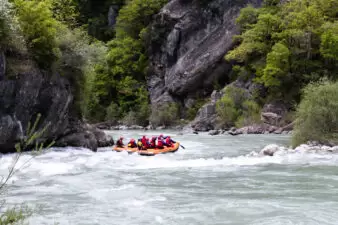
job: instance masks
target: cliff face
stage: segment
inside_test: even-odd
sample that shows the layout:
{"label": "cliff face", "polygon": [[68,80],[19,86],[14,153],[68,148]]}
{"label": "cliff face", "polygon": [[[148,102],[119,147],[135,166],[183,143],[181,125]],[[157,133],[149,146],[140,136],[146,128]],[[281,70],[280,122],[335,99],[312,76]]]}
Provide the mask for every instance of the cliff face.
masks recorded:
{"label": "cliff face", "polygon": [[213,91],[215,83],[222,85],[228,82],[228,74],[231,68],[229,64],[223,60],[224,55],[233,47],[232,37],[239,32],[235,24],[235,20],[240,10],[248,4],[259,6],[263,0],[243,0],[239,1],[227,0],[194,1],[188,0],[173,0],[168,3],[155,18],[151,28],[151,40],[149,45],[150,69],[148,77],[148,85],[151,101],[153,105],[174,101],[182,103],[187,106],[198,96],[208,96]]}
{"label": "cliff face", "polygon": [[42,128],[48,126],[46,132],[44,133],[41,141],[47,141],[56,140],[56,145],[63,146],[77,146],[86,147],[96,151],[98,146],[102,146],[112,144],[112,140],[108,138],[101,132],[84,124],[79,118],[79,114],[75,108],[73,102],[74,98],[71,83],[67,78],[57,74],[52,75],[39,69],[35,64],[28,56],[17,54],[10,55],[1,52],[0,57],[0,153],[11,152],[14,150],[14,145],[26,132],[27,126],[29,122],[34,122],[38,114],[42,114],[38,128]]}

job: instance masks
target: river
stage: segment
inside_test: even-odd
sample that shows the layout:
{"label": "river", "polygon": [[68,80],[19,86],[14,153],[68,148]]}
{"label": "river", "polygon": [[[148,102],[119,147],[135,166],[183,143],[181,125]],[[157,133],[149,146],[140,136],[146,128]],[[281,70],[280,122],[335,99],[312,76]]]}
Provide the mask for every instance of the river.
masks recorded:
{"label": "river", "polygon": [[[265,145],[273,143],[288,146],[290,136],[260,135],[238,136],[178,135],[174,132],[168,132],[174,139],[181,142],[185,148],[175,153],[150,157],[113,152],[108,148],[104,148],[95,153],[83,149],[65,148],[46,152],[34,158],[15,175],[11,181],[6,198],[8,204],[19,204],[24,202],[31,206],[40,206],[39,210],[29,219],[30,224],[38,225],[42,224],[111,225],[148,225],[152,224],[179,225],[278,225],[299,224],[310,225],[338,224],[338,156],[330,154],[288,153],[271,157],[253,156],[247,155],[253,151],[259,152]],[[14,155],[5,155],[0,158],[0,173],[4,175]],[[127,131],[122,134],[127,138],[143,135],[141,132]],[[23,155],[18,166],[29,159],[30,155]],[[160,134],[155,132],[147,132],[147,135]],[[110,132],[116,138],[120,133]]]}

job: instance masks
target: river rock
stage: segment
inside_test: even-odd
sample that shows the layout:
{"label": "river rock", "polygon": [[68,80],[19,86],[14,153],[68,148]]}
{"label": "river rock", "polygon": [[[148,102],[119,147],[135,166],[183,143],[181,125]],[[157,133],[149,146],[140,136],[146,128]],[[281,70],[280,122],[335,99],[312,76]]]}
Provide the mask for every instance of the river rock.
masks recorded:
{"label": "river rock", "polygon": [[261,113],[261,120],[265,123],[272,125],[279,125],[281,121],[282,117],[283,116],[278,115],[275,113],[269,112],[265,112],[267,113]]}
{"label": "river rock", "polygon": [[280,150],[280,147],[279,146],[275,144],[270,144],[272,145],[269,145],[265,147],[261,150],[259,154],[269,156],[273,156],[276,152]]}
{"label": "river rock", "polygon": [[143,130],[144,128],[144,127],[137,125],[133,125],[128,128],[130,130]]}
{"label": "river rock", "polygon": [[215,126],[217,118],[216,111],[216,103],[207,103],[197,112],[197,116],[196,117],[188,126],[192,127],[195,131],[200,131],[205,132],[211,130],[213,130]]}
{"label": "river rock", "polygon": [[218,130],[211,130],[211,132],[210,130],[208,134],[213,136],[214,135],[219,135],[220,133],[220,131]]}
{"label": "river rock", "polygon": [[164,126],[159,126],[155,128],[157,129],[155,130],[163,130],[167,128]]}
{"label": "river rock", "polygon": [[285,121],[286,123],[282,124],[282,122],[285,117],[289,111],[290,110],[290,106],[286,103],[283,101],[279,100],[275,100],[264,105],[262,111],[261,115],[261,119],[264,123],[275,126],[280,126],[280,127],[291,123],[293,121]]}

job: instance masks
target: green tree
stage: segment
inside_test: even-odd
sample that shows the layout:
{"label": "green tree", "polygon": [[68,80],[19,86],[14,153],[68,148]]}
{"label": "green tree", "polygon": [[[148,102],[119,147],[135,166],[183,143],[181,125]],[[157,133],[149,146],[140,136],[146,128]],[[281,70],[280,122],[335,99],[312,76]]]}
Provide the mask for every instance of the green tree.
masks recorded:
{"label": "green tree", "polygon": [[280,81],[282,76],[286,76],[289,71],[289,61],[290,53],[289,49],[285,45],[281,43],[276,43],[273,47],[271,52],[267,54],[267,63],[263,73],[262,80],[266,87],[274,86],[278,86],[280,85]]}
{"label": "green tree", "polygon": [[236,23],[241,27],[242,31],[245,31],[247,29],[251,28],[253,25],[257,23],[258,17],[258,10],[251,5],[246,6],[248,7],[242,9],[239,16],[236,20]]}
{"label": "green tree", "polygon": [[14,0],[16,8],[18,20],[24,36],[27,42],[28,46],[39,65],[43,67],[50,67],[53,62],[57,60],[59,54],[59,50],[57,45],[56,40],[57,29],[59,25],[57,21],[53,18],[53,14],[51,10],[51,6],[50,2],[46,1],[30,0]]}
{"label": "green tree", "polygon": [[80,15],[78,10],[76,1],[74,0],[51,0],[52,3],[51,8],[53,12],[53,16],[59,21],[64,23],[71,27],[76,27],[78,24],[77,18],[78,19]]}
{"label": "green tree", "polygon": [[240,43],[235,49],[231,51],[225,56],[226,60],[233,61],[240,64],[242,74],[256,74],[255,81],[263,83],[268,89],[270,94],[269,98],[281,97],[291,101],[299,99],[301,88],[309,82],[318,80],[322,76],[336,77],[338,70],[337,65],[336,36],[337,24],[337,15],[335,10],[338,8],[338,2],[331,0],[297,0],[287,1],[283,3],[274,0],[264,1],[263,7],[255,10],[250,6],[241,10],[237,23],[243,28],[241,34],[234,38]]}
{"label": "green tree", "polygon": [[321,38],[321,42],[320,51],[324,58],[333,60],[338,61],[338,20],[333,23],[329,22],[323,25],[324,32],[322,33]]}

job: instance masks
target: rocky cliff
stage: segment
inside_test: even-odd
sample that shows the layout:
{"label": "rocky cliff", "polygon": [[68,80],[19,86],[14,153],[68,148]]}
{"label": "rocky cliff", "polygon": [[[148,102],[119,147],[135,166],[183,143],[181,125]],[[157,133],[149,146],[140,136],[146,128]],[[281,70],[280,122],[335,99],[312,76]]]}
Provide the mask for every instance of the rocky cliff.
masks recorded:
{"label": "rocky cliff", "polygon": [[105,134],[84,124],[74,104],[74,88],[69,80],[65,77],[59,74],[40,70],[28,55],[16,53],[9,53],[0,52],[0,152],[2,153],[14,151],[14,144],[20,140],[26,132],[27,128],[29,122],[34,122],[38,114],[41,114],[41,119],[38,128],[41,129],[47,126],[47,130],[44,133],[40,141],[45,142],[55,140],[57,146],[78,146],[90,148],[95,151],[98,147],[112,144],[113,142],[111,138],[105,136]]}
{"label": "rocky cliff", "polygon": [[223,58],[226,53],[233,47],[233,36],[238,33],[238,29],[235,24],[235,20],[239,13],[240,9],[244,7],[248,4],[259,6],[263,0],[243,0],[239,1],[227,0],[211,0],[207,1],[197,0],[193,1],[189,0],[172,0],[167,4],[155,18],[150,30],[151,32],[151,38],[148,51],[150,59],[150,69],[148,77],[148,86],[150,93],[151,103],[155,105],[165,102],[178,102],[187,107],[192,104],[196,97],[204,97],[210,95],[214,88],[215,83],[224,86],[228,81],[228,74],[232,67]]}

